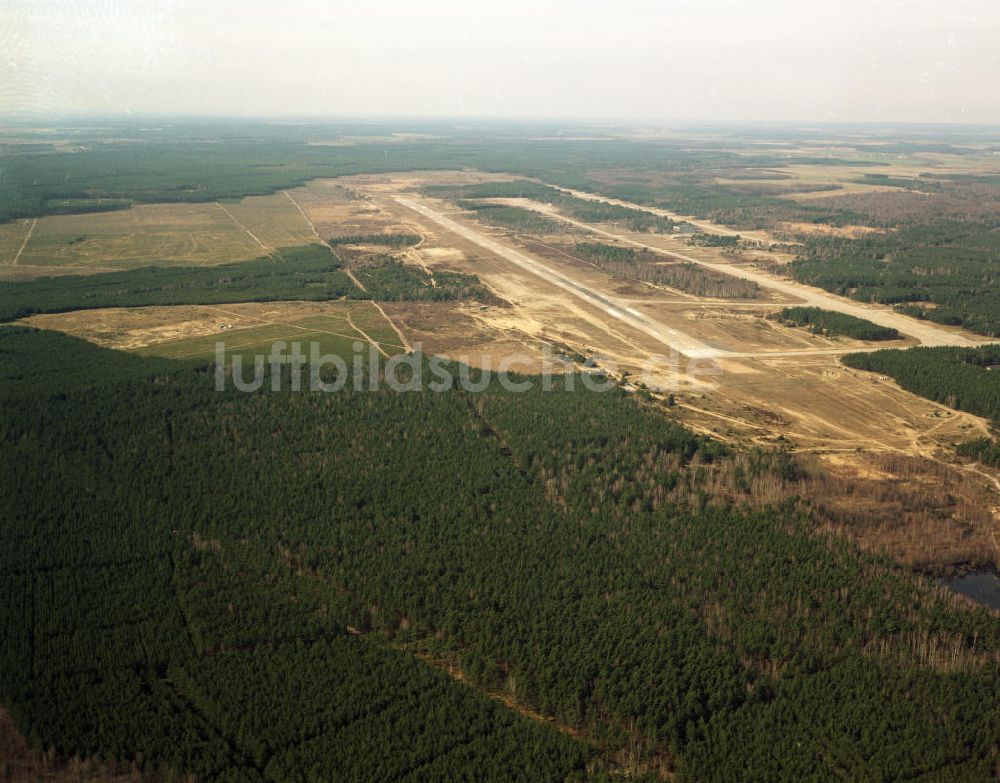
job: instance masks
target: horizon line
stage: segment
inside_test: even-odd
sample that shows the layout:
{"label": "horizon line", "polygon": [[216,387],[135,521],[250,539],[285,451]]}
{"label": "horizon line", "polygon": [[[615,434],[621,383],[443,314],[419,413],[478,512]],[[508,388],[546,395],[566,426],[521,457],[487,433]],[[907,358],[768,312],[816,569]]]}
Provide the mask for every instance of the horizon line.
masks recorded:
{"label": "horizon line", "polygon": [[186,112],[125,112],[9,113],[0,123],[0,127],[28,125],[39,122],[65,122],[88,121],[123,122],[154,120],[161,121],[219,121],[257,123],[284,123],[307,124],[342,123],[367,124],[389,123],[416,124],[421,123],[438,124],[544,124],[551,125],[580,124],[595,127],[679,127],[692,126],[809,127],[939,127],[1000,129],[1000,121],[858,119],[803,118],[796,119],[732,118],[662,118],[557,116],[505,115],[391,114],[237,114]]}

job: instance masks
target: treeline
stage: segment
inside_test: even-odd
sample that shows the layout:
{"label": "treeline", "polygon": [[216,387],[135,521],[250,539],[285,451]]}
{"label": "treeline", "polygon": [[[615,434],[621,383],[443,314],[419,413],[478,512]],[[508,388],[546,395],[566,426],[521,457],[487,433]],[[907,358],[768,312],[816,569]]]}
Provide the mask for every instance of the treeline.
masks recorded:
{"label": "treeline", "polygon": [[568,226],[532,210],[519,207],[505,205],[496,203],[469,201],[462,200],[458,202],[459,206],[467,210],[475,212],[480,218],[493,225],[518,231],[535,234],[543,234],[568,233],[573,230]]}
{"label": "treeline", "polygon": [[[484,145],[482,136],[470,137],[439,127],[433,132],[442,139],[416,142],[386,142],[365,128],[321,125],[276,128],[263,124],[247,124],[240,128],[218,123],[193,126],[182,123],[155,132],[138,128],[70,129],[65,135],[76,148],[71,154],[53,145],[12,154],[4,152],[0,189],[0,220],[39,216],[63,209],[69,200],[88,210],[109,198],[131,203],[197,203],[273,193],[317,178],[381,172],[475,168],[496,171],[518,171],[527,176],[544,175],[569,187],[590,187],[586,172],[596,160],[611,166],[646,161],[663,145],[632,143],[611,149],[605,142],[529,142],[497,133]],[[344,134],[375,137],[343,146],[309,143]],[[122,143],[122,135],[142,138]]]}
{"label": "treeline", "polygon": [[690,241],[694,244],[711,247],[730,248],[734,248],[739,245],[740,235],[723,235],[701,232],[691,236]]}
{"label": "treeline", "polygon": [[[989,419],[1000,427],[1000,343],[976,348],[964,349],[945,347],[918,347],[905,350],[887,350],[870,353],[848,354],[841,359],[847,366],[890,376],[905,389],[939,403]],[[995,440],[978,439],[959,445],[959,453],[995,466],[1000,465],[1000,446]]]}
{"label": "treeline", "polygon": [[606,243],[589,242],[575,244],[574,253],[600,265],[616,263],[623,264],[648,264],[663,260],[665,257],[643,248],[635,248],[622,245],[614,245]]}
{"label": "treeline", "polygon": [[853,368],[881,373],[890,376],[905,389],[953,408],[1000,422],[1000,379],[995,368],[1000,365],[1000,343],[975,348],[929,347],[917,347],[904,350],[883,350],[870,353],[849,354],[841,358],[844,364]]}
{"label": "treeline", "polygon": [[418,235],[411,234],[374,233],[370,234],[349,235],[334,237],[327,240],[328,244],[332,246],[349,244],[364,245],[375,245],[393,247],[404,247],[419,244],[422,238]]}
{"label": "treeline", "polygon": [[213,266],[189,266],[147,267],[119,272],[51,277],[7,283],[0,290],[0,321],[9,321],[35,314],[110,307],[200,304],[292,300],[323,301],[344,298],[389,300],[450,300],[468,298],[490,301],[497,299],[474,276],[448,272],[436,272],[433,279],[421,270],[384,255],[357,273],[365,282],[368,292],[359,290],[344,272],[341,261],[325,245],[311,245],[282,248],[270,256],[247,261]]}
{"label": "treeline", "polygon": [[634,231],[666,233],[672,232],[675,224],[670,218],[645,211],[597,200],[582,199],[564,194],[554,205],[570,217],[587,223],[611,223]]}
{"label": "treeline", "polygon": [[68,134],[82,147],[71,154],[58,150],[4,155],[0,189],[0,220],[101,209],[115,209],[135,203],[197,203],[267,194],[299,185],[318,177],[333,177],[368,172],[434,168],[454,168],[469,164],[469,153],[449,148],[447,144],[359,144],[341,148],[308,144],[309,131],[273,138],[266,126],[256,125],[239,134],[222,125],[197,129],[178,127],[142,141],[123,143],[117,138],[83,138],[77,133]]}
{"label": "treeline", "polygon": [[977,438],[958,445],[956,449],[960,455],[969,457],[982,463],[996,467],[1000,467],[1000,443],[996,439],[984,438]]}
{"label": "treeline", "polygon": [[109,307],[164,305],[207,304],[248,301],[301,300],[321,301],[344,297],[367,298],[344,273],[339,259],[325,246],[315,244],[297,247],[283,248],[274,255],[247,261],[211,266],[153,266],[118,272],[50,277],[7,283],[0,290],[0,321],[8,321],[34,314]]}
{"label": "treeline", "polygon": [[[316,178],[383,172],[474,168],[494,172],[514,172],[567,187],[627,197],[629,190],[642,186],[610,185],[594,179],[593,172],[603,170],[622,174],[656,172],[664,187],[649,188],[651,202],[662,202],[687,214],[702,214],[702,207],[712,208],[718,200],[732,199],[732,191],[714,181],[752,166],[785,166],[787,158],[760,155],[758,149],[720,150],[714,143],[698,144],[691,140],[610,142],[598,139],[529,139],[506,128],[485,128],[474,133],[437,124],[429,132],[438,138],[418,141],[383,141],[394,129],[341,124],[283,125],[248,123],[237,126],[225,123],[179,123],[157,129],[142,128],[126,122],[99,128],[68,128],[60,138],[71,141],[75,151],[68,153],[56,145],[18,145],[20,152],[3,155],[3,173],[0,177],[0,220],[46,215],[46,205],[73,198],[91,202],[112,198],[135,203],[172,202],[202,202],[272,193]],[[509,189],[500,195],[544,197],[544,192]],[[348,134],[354,143],[342,146],[319,143]],[[761,196],[739,196],[748,209],[762,202]],[[699,199],[697,189],[711,188],[708,200]]]}
{"label": "treeline", "polygon": [[381,301],[449,301],[465,299],[474,299],[480,302],[497,304],[502,301],[481,283],[477,276],[445,270],[436,270],[430,275],[419,269],[403,263],[391,256],[380,254],[366,260],[353,271],[372,298]]}
{"label": "treeline", "polygon": [[74,214],[121,210],[129,208],[133,202],[123,199],[111,199],[67,198],[65,199],[45,199],[41,206],[40,213],[47,215]]}
{"label": "treeline", "polygon": [[423,188],[425,193],[444,199],[474,199],[518,198],[529,199],[547,203],[551,203],[564,194],[559,189],[543,183],[526,180],[514,180],[478,183],[463,185],[428,185]]}
{"label": "treeline", "polygon": [[[603,186],[600,191],[605,195],[638,204],[665,209],[684,215],[691,215],[728,225],[751,229],[764,228],[767,224],[766,216],[776,198],[758,193],[740,193],[730,186],[717,183],[716,178],[721,175],[713,166],[714,161],[699,160],[695,158],[687,169],[681,169],[673,174],[666,172],[654,184],[641,182],[617,183]],[[743,167],[738,166],[734,169],[738,171]],[[725,176],[732,172],[726,171]]]}
{"label": "treeline", "polygon": [[651,251],[601,243],[577,243],[573,251],[607,271],[619,276],[674,288],[697,296],[728,299],[752,299],[759,297],[759,286],[754,282],[705,268],[691,262],[675,262]]}
{"label": "treeline", "polygon": [[839,335],[861,340],[880,341],[900,339],[900,334],[896,329],[880,326],[868,320],[845,314],[813,307],[789,307],[781,310],[773,316],[783,323],[795,326],[809,326],[812,334]]}
{"label": "treeline", "polygon": [[[573,780],[610,774],[648,781],[676,771],[683,780],[804,780],[830,777],[988,781],[996,774],[999,627],[986,612],[957,609],[907,571],[816,533],[813,523],[790,507],[753,505],[771,487],[797,485],[796,465],[780,454],[733,455],[620,390],[588,392],[577,375],[519,394],[486,382],[483,392],[402,393],[357,390],[351,381],[337,394],[215,391],[210,367],[119,355],[61,335],[6,327],[0,331],[0,442],[6,458],[0,481],[6,509],[0,529],[0,695],[32,741],[69,755],[99,753],[165,764],[203,779]],[[541,723],[523,721],[426,667],[415,655],[580,733],[586,746]],[[718,492],[723,474],[732,497]]]}
{"label": "treeline", "polygon": [[483,183],[459,186],[429,186],[423,189],[428,194],[459,201],[480,199],[513,198],[526,198],[552,205],[568,217],[588,223],[612,223],[634,231],[653,231],[670,234],[675,224],[670,218],[654,214],[648,211],[611,203],[597,199],[585,199],[574,196],[552,186],[523,180]]}
{"label": "treeline", "polygon": [[944,324],[960,326],[988,336],[1000,335],[1000,278],[997,271],[996,259],[1000,250],[1000,237],[993,226],[975,222],[935,221],[902,226],[896,231],[872,234],[856,239],[833,237],[811,237],[804,240],[806,250],[790,265],[794,276],[800,281],[861,300],[900,305],[907,314]]}

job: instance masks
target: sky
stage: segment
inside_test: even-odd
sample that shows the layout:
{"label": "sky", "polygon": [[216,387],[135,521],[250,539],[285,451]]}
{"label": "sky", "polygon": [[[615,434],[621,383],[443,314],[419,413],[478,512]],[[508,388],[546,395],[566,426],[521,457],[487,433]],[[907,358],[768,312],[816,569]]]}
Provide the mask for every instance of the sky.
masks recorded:
{"label": "sky", "polygon": [[236,116],[591,119],[601,121],[955,122],[1000,124],[1000,4],[997,0],[570,0],[477,2],[473,0],[331,0],[0,0],[0,117],[193,115]]}

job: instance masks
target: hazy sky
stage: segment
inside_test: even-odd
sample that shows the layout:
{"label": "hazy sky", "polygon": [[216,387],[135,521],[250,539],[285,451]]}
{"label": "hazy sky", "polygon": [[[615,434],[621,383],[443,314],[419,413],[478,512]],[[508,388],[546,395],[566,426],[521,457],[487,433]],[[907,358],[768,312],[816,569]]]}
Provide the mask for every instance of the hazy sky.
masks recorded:
{"label": "hazy sky", "polygon": [[320,2],[311,0],[0,0],[0,115],[175,113],[220,115],[529,117],[664,120],[936,121],[1000,123],[1000,0],[667,0],[551,0],[547,2],[451,0]]}

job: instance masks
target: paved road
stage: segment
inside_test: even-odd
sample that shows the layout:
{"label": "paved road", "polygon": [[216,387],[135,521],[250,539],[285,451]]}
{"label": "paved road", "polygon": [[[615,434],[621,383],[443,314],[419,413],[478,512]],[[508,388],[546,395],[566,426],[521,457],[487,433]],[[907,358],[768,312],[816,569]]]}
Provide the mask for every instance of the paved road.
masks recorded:
{"label": "paved road", "polygon": [[653,214],[669,218],[677,222],[685,222],[695,226],[705,233],[723,236],[738,236],[770,244],[772,240],[764,231],[745,231],[741,232],[709,221],[697,219],[692,216],[685,216],[666,209],[640,205],[619,199],[563,187],[550,185],[552,187],[574,197],[590,201],[597,201],[644,211]]}
{"label": "paved road", "polygon": [[[755,282],[759,285],[801,300],[808,305],[839,312],[868,320],[881,326],[897,329],[901,333],[915,338],[923,345],[969,347],[995,342],[990,340],[960,333],[927,321],[923,321],[904,315],[884,306],[863,304],[822,290],[787,280],[759,271],[727,264],[709,262],[653,245],[564,216],[551,206],[533,201],[518,199],[520,203],[548,216],[593,233],[620,241],[633,246],[652,250],[726,274]],[[639,209],[644,209],[637,205],[629,205]]]}
{"label": "paved road", "polygon": [[454,220],[427,205],[412,198],[396,196],[395,201],[429,219],[448,230],[560,288],[596,307],[603,309],[608,315],[617,320],[639,330],[690,358],[712,358],[728,355],[726,350],[713,347],[689,335],[657,322],[625,303],[601,293],[555,270],[519,251],[501,243],[477,230]]}
{"label": "paved road", "polygon": [[[449,218],[431,206],[414,198],[394,196],[396,202],[422,215],[448,230],[585,301],[603,310],[610,316],[653,337],[663,344],[693,359],[737,358],[771,358],[841,354],[878,349],[851,347],[818,349],[814,348],[743,352],[714,347],[676,329],[667,326],[630,307],[631,300],[615,298],[599,292],[557,271],[522,252],[506,245],[469,226]],[[683,302],[686,306],[698,305],[691,302]]]}

